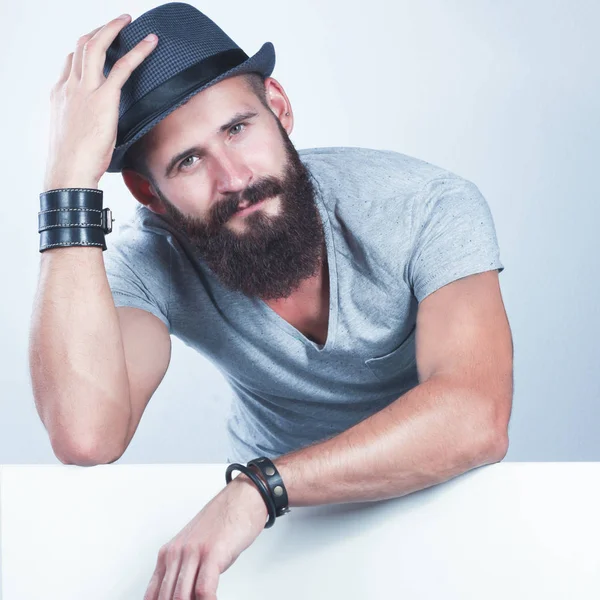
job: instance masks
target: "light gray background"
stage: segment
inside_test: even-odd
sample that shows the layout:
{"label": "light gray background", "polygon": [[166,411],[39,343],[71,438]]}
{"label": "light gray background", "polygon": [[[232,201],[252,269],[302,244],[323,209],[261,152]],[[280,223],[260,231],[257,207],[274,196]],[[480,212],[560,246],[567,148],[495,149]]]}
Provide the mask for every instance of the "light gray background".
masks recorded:
{"label": "light gray background", "polygon": [[[477,183],[493,212],[505,270],[499,277],[515,342],[515,394],[507,461],[600,460],[600,384],[598,376],[600,317],[597,280],[599,269],[597,229],[600,218],[598,185],[600,80],[598,68],[600,3],[592,1],[393,0],[276,2],[272,1],[211,0],[195,4],[217,23],[250,55],[271,40],[278,56],[273,76],[283,85],[295,110],[293,141],[297,148],[320,146],[360,146],[391,149],[435,163]],[[156,3],[111,1],[81,4],[75,1],[1,2],[2,50],[0,56],[2,135],[2,226],[0,253],[3,286],[0,307],[0,463],[57,463],[33,402],[27,359],[29,324],[39,265],[37,215],[46,159],[50,87],[58,78],[65,56],[74,49],[77,38],[125,11],[135,18]],[[225,418],[232,395],[218,370],[174,337],[171,365],[142,420],[133,442],[120,462],[225,462]],[[99,182],[118,225],[130,215],[135,205],[119,174],[108,174]]]}

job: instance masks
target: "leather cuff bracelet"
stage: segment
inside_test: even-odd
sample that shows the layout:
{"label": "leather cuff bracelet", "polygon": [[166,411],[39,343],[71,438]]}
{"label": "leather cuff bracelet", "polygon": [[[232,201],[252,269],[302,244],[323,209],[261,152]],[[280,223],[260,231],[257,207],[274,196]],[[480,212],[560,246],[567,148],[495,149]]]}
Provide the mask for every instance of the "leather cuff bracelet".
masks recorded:
{"label": "leather cuff bracelet", "polygon": [[102,207],[103,191],[92,188],[61,188],[40,193],[40,211],[38,215],[38,231],[40,235],[40,252],[59,246],[101,246],[103,251],[107,249],[105,242],[105,235],[111,232],[113,219],[111,209]]}
{"label": "leather cuff bracelet", "polygon": [[276,516],[276,508],[267,488],[259,476],[246,466],[238,463],[232,463],[227,467],[226,474],[226,483],[229,484],[232,480],[232,473],[234,470],[238,470],[246,475],[251,479],[258,489],[266,505],[269,515],[268,521],[265,525],[265,528],[270,528],[274,524]]}
{"label": "leather cuff bracelet", "polygon": [[277,517],[281,516],[290,512],[288,504],[288,494],[280,474],[272,461],[268,458],[263,456],[252,460],[247,463],[248,467],[254,466],[262,474],[275,505]]}

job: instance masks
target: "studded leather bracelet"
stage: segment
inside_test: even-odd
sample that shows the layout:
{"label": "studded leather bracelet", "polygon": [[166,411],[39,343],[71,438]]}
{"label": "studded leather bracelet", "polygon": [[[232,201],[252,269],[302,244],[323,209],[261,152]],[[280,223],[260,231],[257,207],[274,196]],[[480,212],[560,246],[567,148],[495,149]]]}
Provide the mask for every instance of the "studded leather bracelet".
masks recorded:
{"label": "studded leather bracelet", "polygon": [[254,482],[262,496],[269,512],[269,519],[264,528],[272,527],[276,517],[279,517],[290,512],[287,491],[283,482],[282,478],[274,464],[269,458],[263,456],[249,461],[246,466],[237,463],[233,463],[229,465],[226,471],[226,482],[229,483],[232,479],[231,473],[235,470],[239,470],[244,473]]}
{"label": "studded leather bracelet", "polygon": [[274,464],[269,458],[263,456],[252,460],[247,463],[248,467],[254,466],[262,475],[266,483],[274,502],[276,510],[276,516],[278,517],[291,512],[288,503],[288,498],[287,491],[283,482],[282,478]]}

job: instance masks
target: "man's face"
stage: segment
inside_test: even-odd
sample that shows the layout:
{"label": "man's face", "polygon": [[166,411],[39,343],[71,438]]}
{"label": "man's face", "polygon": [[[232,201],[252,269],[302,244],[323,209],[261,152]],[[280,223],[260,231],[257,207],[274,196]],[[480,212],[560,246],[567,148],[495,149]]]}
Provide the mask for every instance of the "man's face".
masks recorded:
{"label": "man's face", "polygon": [[[318,273],[324,249],[323,231],[310,177],[280,121],[270,109],[264,106],[240,77],[232,77],[207,88],[172,113],[151,130],[145,143],[147,164],[152,176],[153,186],[166,211],[165,217],[184,233],[223,284],[248,295],[268,299],[288,297],[303,280]],[[246,113],[245,119],[235,116]]]}

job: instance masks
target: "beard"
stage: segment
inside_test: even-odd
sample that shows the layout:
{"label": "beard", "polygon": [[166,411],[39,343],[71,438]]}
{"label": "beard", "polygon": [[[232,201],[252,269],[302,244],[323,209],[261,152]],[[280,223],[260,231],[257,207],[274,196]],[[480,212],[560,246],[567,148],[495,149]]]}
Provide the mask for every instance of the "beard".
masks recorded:
{"label": "beard", "polygon": [[[281,179],[271,176],[264,177],[242,193],[231,194],[211,207],[207,218],[202,220],[183,214],[154,186],[165,206],[168,219],[186,236],[210,269],[225,287],[249,296],[270,300],[289,297],[303,280],[318,274],[325,251],[324,232],[315,198],[315,191],[308,172],[281,123],[275,117],[286,151],[286,161],[284,175]],[[244,231],[238,234],[224,225],[236,212],[243,199],[251,206],[263,200],[279,195],[280,209],[277,215],[266,214],[260,207],[244,216]]]}

